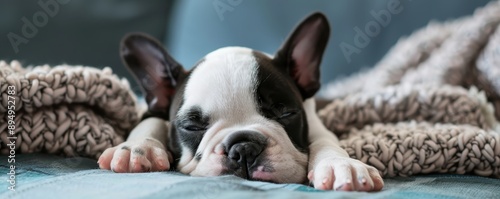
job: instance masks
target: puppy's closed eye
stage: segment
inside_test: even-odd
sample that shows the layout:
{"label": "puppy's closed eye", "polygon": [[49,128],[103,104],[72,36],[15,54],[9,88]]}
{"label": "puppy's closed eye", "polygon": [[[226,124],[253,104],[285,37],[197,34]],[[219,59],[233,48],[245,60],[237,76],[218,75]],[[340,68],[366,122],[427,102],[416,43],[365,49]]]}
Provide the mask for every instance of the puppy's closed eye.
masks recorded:
{"label": "puppy's closed eye", "polygon": [[190,132],[197,132],[204,131],[207,129],[208,125],[208,117],[204,117],[202,114],[201,109],[197,107],[195,107],[190,110],[189,110],[186,115],[180,118],[175,124],[183,130]]}

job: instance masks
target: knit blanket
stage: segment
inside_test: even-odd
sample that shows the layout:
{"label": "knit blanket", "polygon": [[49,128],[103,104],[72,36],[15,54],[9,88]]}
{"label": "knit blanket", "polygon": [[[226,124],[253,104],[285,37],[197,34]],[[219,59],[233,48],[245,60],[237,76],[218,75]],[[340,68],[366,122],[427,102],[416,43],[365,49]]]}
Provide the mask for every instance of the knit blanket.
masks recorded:
{"label": "knit blanket", "polygon": [[[385,176],[404,176],[437,172],[462,174],[467,173],[500,178],[500,130],[498,122],[500,115],[500,1],[494,1],[471,16],[456,20],[440,23],[433,22],[426,27],[399,41],[378,64],[369,70],[327,85],[324,95],[333,100],[318,112],[320,117],[328,128],[340,137],[342,146],[352,157],[374,166]],[[16,61],[9,63],[0,60],[0,154],[44,152],[74,156],[86,156],[96,158],[107,148],[123,142],[130,130],[137,124],[140,113],[135,96],[132,92],[127,81],[118,79],[109,68],[99,69],[90,67],[62,65],[53,67],[43,66],[24,68]],[[15,145],[14,149],[9,145],[14,139]]]}
{"label": "knit blanket", "polygon": [[433,172],[462,174],[467,173],[500,178],[500,129],[498,125],[500,114],[500,1],[493,1],[483,8],[477,10],[473,15],[456,20],[440,23],[432,22],[426,27],[405,38],[400,39],[382,60],[371,69],[343,79],[328,85],[324,95],[335,100],[318,112],[329,129],[339,135],[342,145],[352,157],[374,166],[386,176],[404,176]]}
{"label": "knit blanket", "polygon": [[0,147],[0,154],[43,152],[61,154],[68,156],[84,156],[97,158],[105,149],[123,142],[127,134],[139,120],[135,96],[129,88],[128,82],[124,79],[120,80],[112,72],[110,68],[98,69],[90,67],[61,65],[52,68],[47,65],[27,68],[23,68],[19,62],[13,60],[9,65],[4,61],[0,61],[0,139],[2,143]]}

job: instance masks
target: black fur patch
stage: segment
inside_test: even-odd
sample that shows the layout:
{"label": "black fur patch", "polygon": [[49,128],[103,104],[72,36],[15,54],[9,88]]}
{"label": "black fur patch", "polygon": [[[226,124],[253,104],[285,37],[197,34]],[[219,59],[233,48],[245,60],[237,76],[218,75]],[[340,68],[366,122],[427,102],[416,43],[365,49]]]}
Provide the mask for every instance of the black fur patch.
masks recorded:
{"label": "black fur patch", "polygon": [[256,97],[260,113],[266,117],[275,121],[282,125],[294,145],[299,151],[306,152],[308,148],[308,128],[306,115],[303,109],[303,100],[300,93],[293,80],[283,68],[287,68],[277,66],[269,57],[259,52],[254,51],[253,53],[258,64],[257,82],[255,97]]}
{"label": "black fur patch", "polygon": [[174,168],[181,156],[181,144],[183,139],[178,135],[181,133],[176,123],[180,119],[176,117],[177,113],[184,102],[184,93],[185,87],[191,75],[193,70],[199,65],[205,61],[205,58],[203,58],[197,62],[193,68],[184,76],[180,79],[176,89],[176,93],[172,101],[172,105],[170,107],[169,113],[170,117],[168,118],[172,118],[170,128],[169,138],[167,146],[168,150],[173,153],[172,154],[175,161],[172,163]]}
{"label": "black fur patch", "polygon": [[[308,148],[307,121],[305,113],[302,106],[303,100],[301,95],[297,87],[292,79],[287,73],[287,71],[282,71],[284,67],[277,67],[273,60],[261,53],[253,51],[253,53],[258,64],[258,70],[257,75],[258,83],[254,95],[258,103],[259,111],[264,116],[277,122],[282,125],[290,138],[294,146],[300,151],[306,153]],[[170,118],[175,118],[171,124],[169,148],[173,153],[176,160],[181,157],[181,144],[189,149],[194,154],[197,161],[201,160],[201,154],[195,154],[204,135],[204,130],[198,131],[194,131],[186,129],[190,122],[200,126],[206,125],[209,120],[208,116],[203,114],[203,110],[198,107],[192,107],[186,115],[177,118],[177,113],[183,104],[184,90],[187,83],[194,68],[180,81],[170,111]],[[204,62],[204,58],[195,65],[195,67]]]}
{"label": "black fur patch", "polygon": [[175,124],[178,138],[183,145],[185,146],[194,154],[197,150],[206,130],[208,124],[209,118],[208,116],[204,115],[200,107],[194,106],[189,109],[186,114],[181,116],[175,120]]}

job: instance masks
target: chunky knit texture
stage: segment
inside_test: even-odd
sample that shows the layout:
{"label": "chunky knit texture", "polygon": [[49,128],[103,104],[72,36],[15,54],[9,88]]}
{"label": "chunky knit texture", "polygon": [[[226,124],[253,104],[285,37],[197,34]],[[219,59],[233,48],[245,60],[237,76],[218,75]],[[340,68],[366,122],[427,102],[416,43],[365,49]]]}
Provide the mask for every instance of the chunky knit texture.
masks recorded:
{"label": "chunky knit texture", "polygon": [[5,143],[9,143],[7,109],[8,105],[8,86],[14,86],[15,108],[15,124],[16,150],[21,153],[44,152],[73,156],[77,155],[81,156],[98,157],[106,148],[122,143],[126,135],[139,120],[135,97],[129,88],[129,83],[125,80],[120,81],[109,68],[99,69],[89,67],[61,65],[51,68],[47,65],[24,69],[17,60],[9,63],[0,60],[0,91],[1,95],[0,118],[0,138],[2,142],[0,148],[1,154],[9,154],[9,149]]}
{"label": "chunky knit texture", "polygon": [[350,156],[377,167],[385,176],[403,176],[436,172],[445,173],[469,173],[500,178],[500,130],[497,122],[500,116],[500,1],[493,1],[485,7],[477,10],[472,16],[442,23],[432,23],[408,37],[401,39],[381,61],[372,69],[328,85],[324,95],[335,100],[318,112],[326,126],[340,137],[342,147],[346,149]]}
{"label": "chunky knit texture", "polygon": [[[500,130],[498,123],[500,116],[500,1],[495,1],[476,12],[473,16],[443,23],[432,23],[409,37],[399,41],[380,63],[370,70],[329,85],[324,95],[334,100],[318,112],[326,126],[340,137],[341,146],[353,157],[376,167],[385,176],[404,176],[437,172],[462,174],[467,173],[500,178]],[[121,81],[107,68],[101,70],[89,67],[59,66],[52,68],[45,66],[23,69],[19,63],[14,61],[9,64],[0,61],[0,136],[2,143],[0,150],[1,154],[8,154],[7,123],[7,86],[14,85],[16,89],[16,115],[15,119],[16,133],[16,150],[21,153],[44,152],[61,154],[97,157],[107,148],[122,143],[128,133],[138,121],[140,110],[126,80]]]}

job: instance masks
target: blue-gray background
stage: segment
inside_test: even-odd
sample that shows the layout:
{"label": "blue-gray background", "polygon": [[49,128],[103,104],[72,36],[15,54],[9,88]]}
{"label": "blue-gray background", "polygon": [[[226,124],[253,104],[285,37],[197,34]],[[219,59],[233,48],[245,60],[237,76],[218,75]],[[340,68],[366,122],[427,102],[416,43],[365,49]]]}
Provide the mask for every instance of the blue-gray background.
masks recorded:
{"label": "blue-gray background", "polygon": [[[121,77],[131,77],[121,63],[118,52],[119,39],[128,32],[140,31],[149,33],[164,42],[169,52],[181,63],[188,68],[207,53],[223,46],[245,46],[273,54],[297,23],[311,12],[320,11],[326,14],[332,26],[332,34],[322,65],[322,84],[374,65],[400,37],[410,34],[433,20],[441,21],[472,14],[475,9],[484,5],[490,0],[443,0],[439,1],[427,0],[337,0],[333,1],[281,0],[152,0],[148,1],[130,0],[110,0],[106,1],[92,0],[46,0],[18,1],[0,0],[0,59],[9,60],[18,59],[25,65],[52,64],[79,64],[100,67],[109,66]],[[356,35],[354,28],[365,30],[366,24],[376,22],[372,12],[377,13],[387,11],[390,4],[398,2],[401,13],[391,15],[391,19],[387,26],[381,27],[380,31],[371,38],[367,46],[360,48],[353,43]],[[26,38],[28,42],[19,44],[17,54],[8,38],[9,32],[23,37],[24,16],[30,22],[39,21],[36,34],[30,38]],[[343,42],[358,48],[358,52],[351,55],[349,61],[343,53],[339,45]],[[53,6],[48,9],[55,11],[50,17],[40,4],[48,5],[57,2],[57,9]],[[135,91],[139,91],[134,81],[130,81]],[[43,11],[47,17],[45,22],[41,16]]]}

